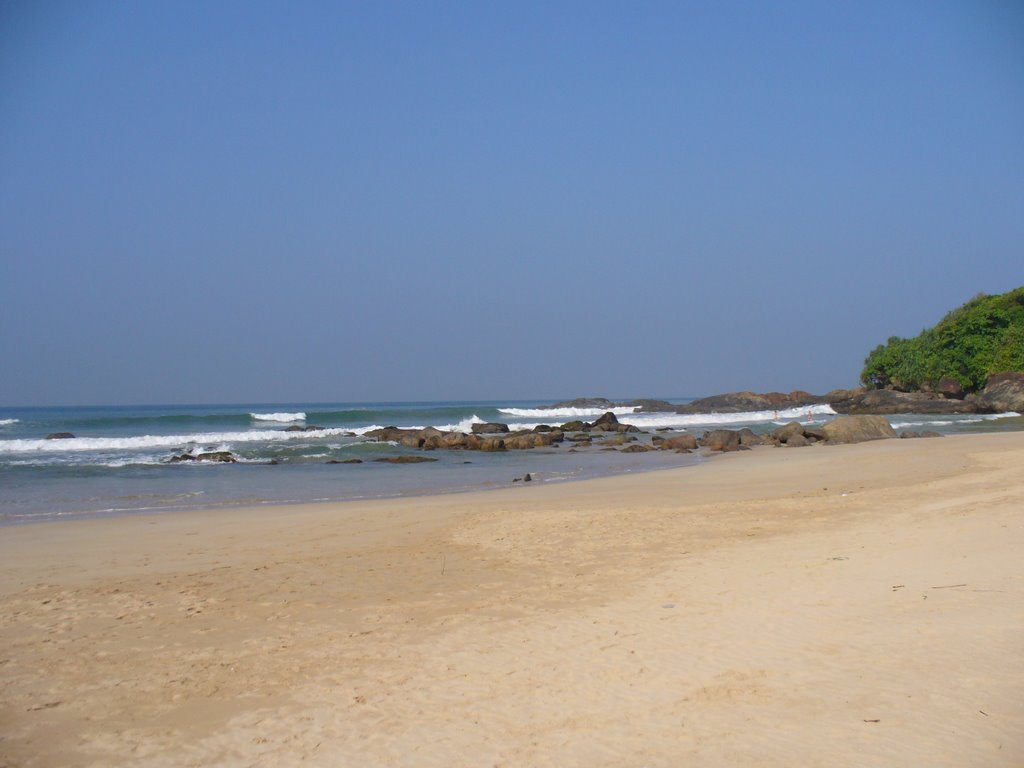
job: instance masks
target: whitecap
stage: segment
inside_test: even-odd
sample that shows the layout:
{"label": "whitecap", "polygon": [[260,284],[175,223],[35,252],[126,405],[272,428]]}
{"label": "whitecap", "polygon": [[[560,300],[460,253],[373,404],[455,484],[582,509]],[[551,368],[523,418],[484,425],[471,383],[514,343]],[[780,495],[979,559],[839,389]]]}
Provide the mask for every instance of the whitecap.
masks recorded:
{"label": "whitecap", "polygon": [[258,421],[266,421],[284,423],[289,423],[305,421],[306,417],[306,412],[296,412],[292,413],[286,412],[275,412],[271,413],[251,413],[249,414],[252,419]]}
{"label": "whitecap", "polygon": [[566,420],[598,417],[610,411],[617,416],[629,414],[633,414],[639,406],[617,406],[609,408],[578,408],[574,407],[526,409],[514,408],[501,408],[497,409],[500,413],[517,418],[560,419]]}
{"label": "whitecap", "polygon": [[21,420],[14,418],[8,419],[0,419],[0,426],[7,426],[15,424]]}
{"label": "whitecap", "polygon": [[[311,432],[290,432],[282,430],[253,430],[240,432],[204,433],[169,435],[146,435],[131,437],[82,437],[57,440],[29,439],[0,440],[0,453],[100,451],[139,450],[149,448],[179,448],[187,445],[196,444],[204,446],[236,443],[275,442],[310,439]],[[341,437],[354,430],[332,428],[313,433],[318,437]]]}

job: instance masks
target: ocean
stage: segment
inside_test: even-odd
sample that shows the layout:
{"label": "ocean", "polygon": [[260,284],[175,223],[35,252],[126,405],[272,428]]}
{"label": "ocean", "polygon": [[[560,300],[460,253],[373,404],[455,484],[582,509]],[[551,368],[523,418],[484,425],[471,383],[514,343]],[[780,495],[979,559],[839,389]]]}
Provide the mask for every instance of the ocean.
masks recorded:
{"label": "ocean", "polygon": [[[503,422],[513,430],[600,417],[604,409],[553,408],[546,402],[475,402],[185,405],[0,408],[0,524],[217,507],[410,496],[508,487],[528,473],[535,483],[548,483],[690,465],[705,459],[669,452],[627,453],[595,446],[573,451],[571,445],[494,453],[447,450],[425,452],[371,439],[365,434],[378,427],[390,426],[469,431],[475,422]],[[706,429],[749,427],[763,433],[791,420],[820,423],[836,417],[830,407],[824,405],[787,411],[716,414],[635,413],[631,406],[614,409],[620,421],[640,427],[644,441],[656,430],[689,431],[698,435]],[[918,416],[903,414],[889,417],[895,428],[949,432],[1024,428],[1018,414]],[[231,451],[238,463],[170,462],[173,456],[210,451]],[[372,460],[406,454],[429,456],[436,462],[396,465]],[[65,439],[47,439],[47,435],[62,432],[75,435]],[[323,427],[318,431],[296,431],[294,427]],[[356,459],[362,463],[336,463]]]}

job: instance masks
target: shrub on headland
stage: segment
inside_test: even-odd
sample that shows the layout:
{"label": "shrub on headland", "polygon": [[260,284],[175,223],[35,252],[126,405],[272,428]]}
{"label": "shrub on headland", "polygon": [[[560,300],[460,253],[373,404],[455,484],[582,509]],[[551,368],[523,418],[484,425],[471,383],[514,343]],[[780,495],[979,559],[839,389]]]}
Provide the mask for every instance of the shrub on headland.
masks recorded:
{"label": "shrub on headland", "polygon": [[948,314],[936,325],[913,338],[892,337],[869,354],[861,374],[861,383],[870,388],[890,388],[906,391],[937,388],[942,380],[955,381],[967,392],[981,390],[990,374],[1012,371],[1024,371],[1024,286],[1004,294],[992,296],[980,294]]}

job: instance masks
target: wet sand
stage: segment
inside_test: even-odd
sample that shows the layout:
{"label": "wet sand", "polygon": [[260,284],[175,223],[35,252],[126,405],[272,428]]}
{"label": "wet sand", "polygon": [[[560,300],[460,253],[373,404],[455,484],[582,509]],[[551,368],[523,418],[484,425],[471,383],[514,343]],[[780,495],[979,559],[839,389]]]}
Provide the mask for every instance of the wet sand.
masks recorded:
{"label": "wet sand", "polygon": [[1020,766],[1024,752],[1024,432],[796,449],[762,449],[725,456],[695,467],[557,485],[535,483],[492,492],[369,502],[190,512],[0,528],[0,766],[724,766]]}

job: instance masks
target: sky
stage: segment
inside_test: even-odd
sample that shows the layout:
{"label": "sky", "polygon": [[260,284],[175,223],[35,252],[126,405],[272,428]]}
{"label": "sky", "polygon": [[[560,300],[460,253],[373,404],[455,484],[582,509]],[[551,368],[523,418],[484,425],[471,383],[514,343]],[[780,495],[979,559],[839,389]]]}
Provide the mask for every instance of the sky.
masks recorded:
{"label": "sky", "polygon": [[0,405],[287,402],[696,396],[735,390],[825,390],[855,386],[866,353],[892,335],[913,336],[979,292],[1000,293],[1024,284],[1024,4],[1008,1],[446,3],[92,2],[14,0],[0,5]]}

